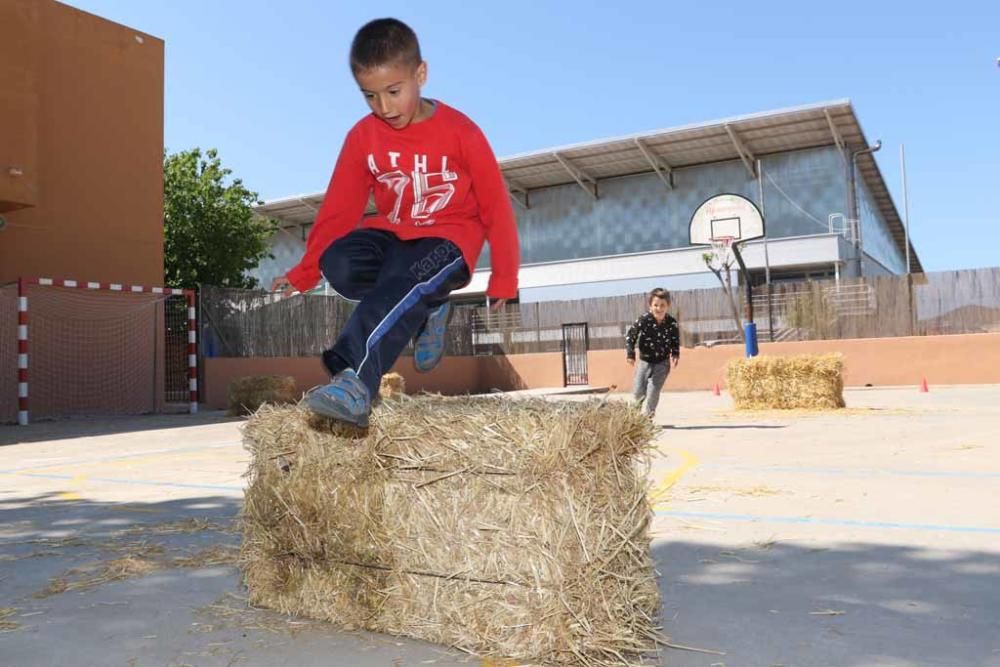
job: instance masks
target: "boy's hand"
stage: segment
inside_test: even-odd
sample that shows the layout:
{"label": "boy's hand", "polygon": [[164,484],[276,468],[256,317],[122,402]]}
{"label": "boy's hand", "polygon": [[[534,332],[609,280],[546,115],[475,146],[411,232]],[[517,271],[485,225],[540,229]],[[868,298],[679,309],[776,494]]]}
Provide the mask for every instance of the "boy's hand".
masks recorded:
{"label": "boy's hand", "polygon": [[495,313],[499,312],[504,306],[507,302],[507,299],[503,298],[492,301],[490,308],[490,312]]}
{"label": "boy's hand", "polygon": [[633,358],[627,358],[627,361],[628,365],[633,366],[635,365],[635,359]]}
{"label": "boy's hand", "polygon": [[289,297],[297,291],[287,278],[287,277],[283,275],[275,278],[271,286],[271,292],[280,292],[282,297]]}

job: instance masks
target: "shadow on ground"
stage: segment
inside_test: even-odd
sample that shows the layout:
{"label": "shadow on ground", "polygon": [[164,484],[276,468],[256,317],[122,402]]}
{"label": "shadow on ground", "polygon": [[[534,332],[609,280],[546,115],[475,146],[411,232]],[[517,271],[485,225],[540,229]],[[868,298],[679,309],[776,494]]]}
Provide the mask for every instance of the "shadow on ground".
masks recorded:
{"label": "shadow on ground", "polygon": [[246,418],[229,416],[225,411],[206,411],[195,415],[187,414],[157,414],[133,416],[86,417],[36,421],[26,426],[0,424],[0,447],[8,445],[138,432],[143,431],[193,427],[226,422],[241,421]]}
{"label": "shadow on ground", "polygon": [[[6,500],[0,507],[0,606],[16,610],[6,620],[16,625],[0,635],[0,651],[5,665],[299,665],[469,665],[468,657],[427,644],[384,636],[341,632],[327,625],[246,609],[245,593],[233,562],[214,563],[201,567],[162,567],[133,578],[35,597],[72,569],[121,558],[144,547],[163,547],[162,557],[197,553],[213,547],[236,548],[240,539],[233,526],[241,499],[210,496],[158,503],[121,505],[62,499],[47,495]],[[664,650],[660,664],[675,666],[726,666],[1000,665],[1000,601],[995,594],[1000,568],[995,554],[975,551],[943,551],[905,546],[853,543],[820,550],[793,543],[756,544],[743,549],[672,539],[654,544],[653,554],[660,574],[665,632],[678,644],[717,651],[726,655]],[[163,531],[163,526],[189,527],[193,530]]]}
{"label": "shadow on ground", "polygon": [[996,594],[1000,563],[996,554],[973,551],[943,551],[906,546],[852,543],[814,550],[800,544],[766,544],[735,552],[731,547],[674,540],[656,544],[654,554],[661,577],[665,628],[677,643],[722,651],[726,656],[671,652],[664,664],[691,666],[731,665],[847,666],[880,665],[1000,665],[1000,599]]}

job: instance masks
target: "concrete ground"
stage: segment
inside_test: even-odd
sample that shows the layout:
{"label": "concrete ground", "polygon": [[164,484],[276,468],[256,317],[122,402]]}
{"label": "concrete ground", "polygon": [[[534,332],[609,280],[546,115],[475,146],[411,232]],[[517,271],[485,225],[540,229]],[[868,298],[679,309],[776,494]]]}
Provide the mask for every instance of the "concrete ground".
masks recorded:
{"label": "concrete ground", "polygon": [[[847,391],[848,409],[839,413],[734,413],[727,397],[701,393],[667,393],[657,415],[660,425],[654,552],[661,578],[664,629],[678,647],[663,650],[660,664],[684,666],[1000,665],[1000,510],[996,490],[1000,475],[1000,387],[933,388],[925,395],[912,388]],[[329,626],[247,609],[232,557],[239,539],[230,526],[240,504],[247,458],[240,445],[239,420],[212,414],[48,423],[0,429],[0,665],[172,665],[449,665],[481,663],[437,646],[371,634],[339,632]]]}

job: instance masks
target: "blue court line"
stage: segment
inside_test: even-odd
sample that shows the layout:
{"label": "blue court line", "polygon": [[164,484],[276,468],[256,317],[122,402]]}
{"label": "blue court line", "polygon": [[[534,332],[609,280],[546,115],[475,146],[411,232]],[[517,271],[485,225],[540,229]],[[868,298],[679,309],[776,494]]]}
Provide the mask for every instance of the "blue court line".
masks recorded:
{"label": "blue court line", "polygon": [[[98,482],[144,486],[171,487],[181,488],[235,491],[243,491],[245,487],[239,486],[182,483],[148,480],[138,480],[115,478],[103,478],[87,476],[86,482]],[[74,475],[65,475],[0,471],[0,475],[14,475],[26,477],[67,481],[75,479]]]}
{"label": "blue court line", "polygon": [[39,465],[32,465],[0,471],[0,474],[19,473],[23,471],[30,471],[106,462],[164,454],[183,453],[219,448],[230,447],[241,443],[238,439],[221,443],[180,448],[151,450],[126,454],[88,459],[66,461],[58,463],[50,463]]}
{"label": "blue court line", "polygon": [[992,479],[1000,479],[1000,472],[948,471],[904,470],[860,468],[853,469],[847,468],[776,466],[762,466],[715,464],[705,464],[699,467],[704,469],[727,470],[746,472],[802,473],[810,474],[858,477],[918,477],[941,478]]}
{"label": "blue court line", "polygon": [[685,518],[764,523],[807,524],[834,526],[846,526],[866,528],[909,530],[939,532],[977,533],[988,534],[1000,534],[1000,527],[990,527],[887,522],[844,519],[829,519],[798,516],[735,514],[663,510],[656,510],[655,515]]}

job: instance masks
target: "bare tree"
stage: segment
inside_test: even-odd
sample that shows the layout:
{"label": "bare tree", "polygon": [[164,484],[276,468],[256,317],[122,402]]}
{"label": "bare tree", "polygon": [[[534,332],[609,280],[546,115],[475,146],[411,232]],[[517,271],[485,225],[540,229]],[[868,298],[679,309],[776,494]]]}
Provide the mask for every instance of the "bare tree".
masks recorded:
{"label": "bare tree", "polygon": [[726,294],[731,310],[731,314],[741,339],[745,344],[745,336],[739,312],[739,307],[734,296],[731,278],[734,259],[728,252],[714,250],[702,254],[702,259],[711,272],[716,275]]}

